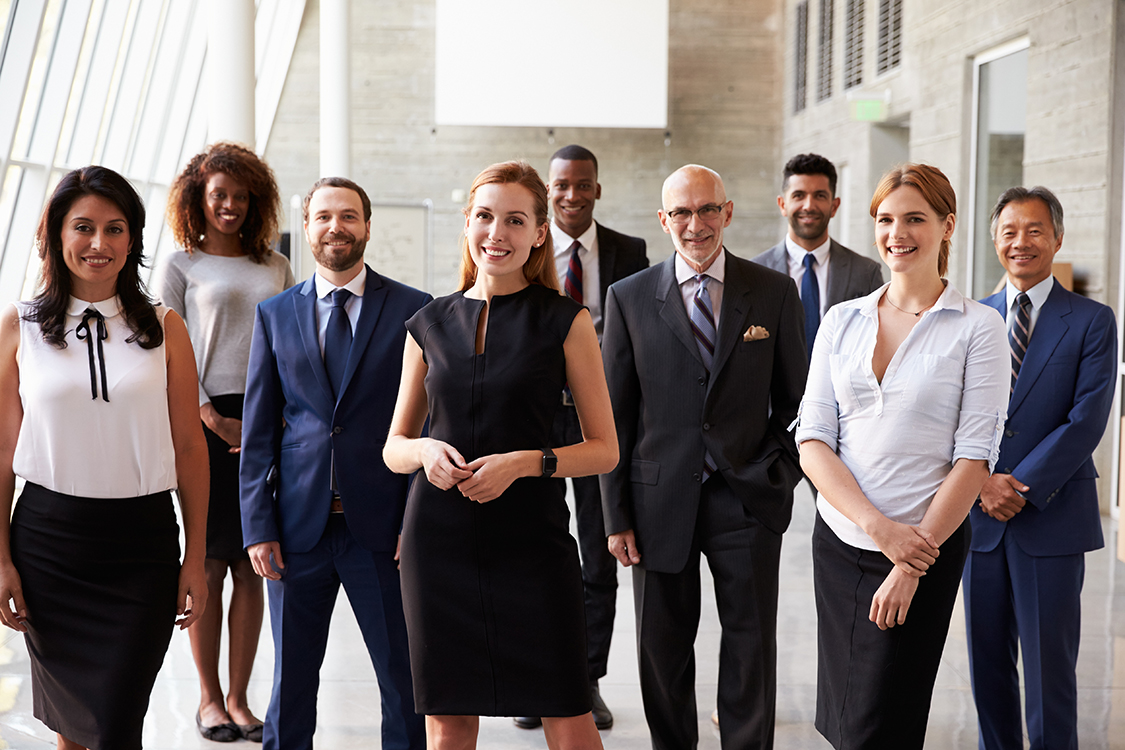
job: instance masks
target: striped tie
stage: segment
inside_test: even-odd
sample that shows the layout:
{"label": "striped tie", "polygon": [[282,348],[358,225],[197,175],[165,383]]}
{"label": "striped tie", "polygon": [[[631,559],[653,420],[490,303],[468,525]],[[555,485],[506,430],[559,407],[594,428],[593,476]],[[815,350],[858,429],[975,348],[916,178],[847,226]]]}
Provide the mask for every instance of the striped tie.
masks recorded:
{"label": "striped tie", "polygon": [[583,273],[581,260],[579,254],[581,243],[576,239],[568,250],[571,256],[564,281],[565,294],[578,303],[583,305]]}
{"label": "striped tie", "polygon": [[[693,297],[690,318],[691,326],[704,364],[709,375],[712,367],[716,336],[716,330],[711,299],[708,289],[709,276],[698,274],[695,278],[699,285]],[[716,471],[716,465],[709,451],[705,451],[702,478],[704,482]]]}
{"label": "striped tie", "polygon": [[1030,333],[1030,320],[1031,302],[1027,294],[1022,292],[1016,296],[1016,315],[1009,332],[1009,341],[1011,357],[1011,388],[1010,392],[1014,392],[1018,376],[1028,345]]}

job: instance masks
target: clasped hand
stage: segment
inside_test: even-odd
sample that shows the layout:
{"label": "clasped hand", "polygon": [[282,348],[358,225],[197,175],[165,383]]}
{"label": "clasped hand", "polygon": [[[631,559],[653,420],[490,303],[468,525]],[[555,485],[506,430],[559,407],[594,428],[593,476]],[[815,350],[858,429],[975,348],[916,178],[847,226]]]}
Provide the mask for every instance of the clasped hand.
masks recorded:
{"label": "clasped hand", "polygon": [[1009,474],[995,473],[986,480],[980,492],[980,501],[982,509],[987,515],[999,521],[1007,522],[1023,509],[1026,503],[1026,498],[1020,494],[1029,492],[1030,488]]}
{"label": "clasped hand", "polygon": [[422,450],[422,464],[427,478],[437,489],[446,490],[456,487],[462,495],[474,502],[483,503],[496,499],[520,476],[518,460],[513,453],[487,455],[468,463],[455,448],[439,440],[428,440]]}
{"label": "clasped hand", "polygon": [[932,533],[923,528],[884,519],[884,523],[880,524],[870,535],[882,553],[904,573],[913,577],[921,577],[935,562],[940,553],[936,539]]}

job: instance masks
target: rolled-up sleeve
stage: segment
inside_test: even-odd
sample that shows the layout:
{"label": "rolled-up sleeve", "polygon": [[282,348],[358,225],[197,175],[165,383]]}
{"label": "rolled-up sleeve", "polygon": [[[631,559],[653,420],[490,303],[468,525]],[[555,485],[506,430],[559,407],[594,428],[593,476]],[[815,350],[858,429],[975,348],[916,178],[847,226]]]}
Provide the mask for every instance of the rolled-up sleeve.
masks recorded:
{"label": "rolled-up sleeve", "polygon": [[839,405],[834,391],[831,372],[831,354],[834,349],[836,336],[840,319],[840,310],[832,307],[823,318],[815,340],[803,397],[799,407],[797,418],[789,429],[796,428],[795,439],[798,445],[809,440],[819,440],[827,445],[836,452],[839,433]]}
{"label": "rolled-up sleeve", "polygon": [[958,424],[954,437],[953,463],[962,458],[988,461],[989,473],[993,471],[997,460],[1007,414],[1010,385],[1010,358],[1003,318],[991,310],[976,321],[966,352],[963,392]]}

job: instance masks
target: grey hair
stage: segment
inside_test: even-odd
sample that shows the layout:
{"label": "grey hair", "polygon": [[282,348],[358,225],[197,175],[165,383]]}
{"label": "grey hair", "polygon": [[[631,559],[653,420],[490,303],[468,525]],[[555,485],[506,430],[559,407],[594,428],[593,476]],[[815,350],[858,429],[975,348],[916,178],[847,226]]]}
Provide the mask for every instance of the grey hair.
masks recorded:
{"label": "grey hair", "polygon": [[1022,202],[1033,199],[1041,200],[1048,207],[1055,238],[1062,238],[1064,231],[1064,214],[1062,204],[1052,191],[1042,186],[1035,186],[1031,188],[1017,186],[1005,190],[999,197],[990,215],[990,236],[995,241],[1000,214],[1009,203]]}

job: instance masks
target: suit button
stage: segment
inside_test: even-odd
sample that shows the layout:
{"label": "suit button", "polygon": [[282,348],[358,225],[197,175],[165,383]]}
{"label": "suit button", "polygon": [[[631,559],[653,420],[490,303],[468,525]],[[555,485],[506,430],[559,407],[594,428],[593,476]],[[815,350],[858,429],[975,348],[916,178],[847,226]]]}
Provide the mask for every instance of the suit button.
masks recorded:
{"label": "suit button", "polygon": [[337,435],[342,433],[343,431],[342,427],[338,426],[335,426],[332,431],[333,433]]}
{"label": "suit button", "polygon": [[1012,470],[1011,469],[1010,467],[1005,467],[1004,472],[1005,473],[1010,474]]}
{"label": "suit button", "polygon": [[709,431],[710,427],[710,423],[703,423],[702,427],[704,431]]}
{"label": "suit button", "polygon": [[1015,434],[1012,430],[1008,429],[1010,430],[1005,430],[1005,436],[1008,437],[1013,437]]}
{"label": "suit button", "polygon": [[696,473],[692,475],[693,480],[697,482],[699,482],[703,479],[699,473]]}
{"label": "suit button", "polygon": [[704,386],[706,385],[706,377],[702,376],[698,378],[698,381],[699,385]]}

